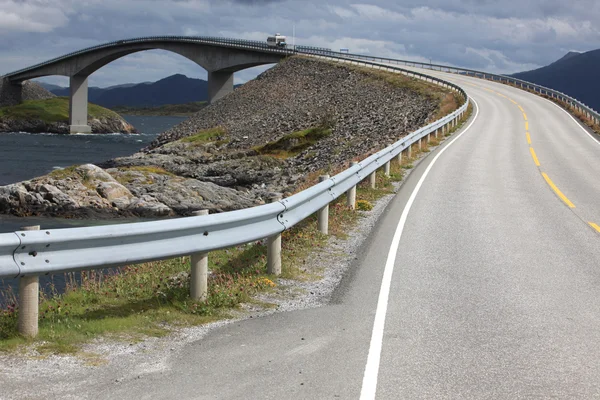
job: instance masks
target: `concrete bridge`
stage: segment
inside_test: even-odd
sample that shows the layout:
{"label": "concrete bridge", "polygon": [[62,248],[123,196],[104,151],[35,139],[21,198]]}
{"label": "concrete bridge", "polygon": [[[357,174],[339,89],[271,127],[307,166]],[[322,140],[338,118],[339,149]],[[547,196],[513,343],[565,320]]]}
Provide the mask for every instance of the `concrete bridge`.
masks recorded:
{"label": "concrete bridge", "polygon": [[278,62],[285,57],[295,53],[291,50],[270,47],[264,42],[207,37],[172,37],[152,37],[122,40],[77,51],[37,65],[7,74],[2,77],[6,87],[2,90],[10,90],[18,99],[22,82],[34,78],[53,75],[69,76],[70,80],[70,113],[69,121],[71,133],[89,133],[92,129],[87,125],[88,105],[88,78],[92,73],[113,61],[130,54],[142,51],[158,49],[170,51],[182,55],[208,71],[209,102],[213,102],[233,91],[233,74],[237,71],[256,66]]}

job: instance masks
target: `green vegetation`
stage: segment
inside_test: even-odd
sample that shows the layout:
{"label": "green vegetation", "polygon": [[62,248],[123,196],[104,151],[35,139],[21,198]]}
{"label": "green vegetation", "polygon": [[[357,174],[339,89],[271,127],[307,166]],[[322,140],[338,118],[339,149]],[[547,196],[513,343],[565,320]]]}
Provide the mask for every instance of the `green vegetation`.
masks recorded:
{"label": "green vegetation", "polygon": [[280,158],[288,158],[296,155],[313,145],[319,140],[329,136],[332,132],[331,128],[322,126],[317,127],[295,132],[288,134],[277,140],[258,147],[254,148],[259,154],[268,155]]}
{"label": "green vegetation", "polygon": [[134,115],[157,116],[189,116],[199,111],[208,106],[208,102],[204,101],[199,101],[197,102],[193,102],[181,104],[170,104],[153,107],[130,107],[124,106],[112,107],[113,111],[123,115]]}
{"label": "green vegetation", "polygon": [[[140,183],[148,185],[155,183],[152,175],[163,175],[174,176],[176,175],[166,170],[161,167],[147,165],[149,166],[140,166],[122,167],[118,168],[118,172],[112,174],[113,177],[122,185],[126,186],[136,180]],[[140,176],[135,172],[141,172],[144,176],[144,180],[139,180]]]}
{"label": "green vegetation", "polygon": [[366,200],[358,200],[356,206],[358,210],[365,211],[369,211],[373,209],[373,204],[370,202]]}
{"label": "green vegetation", "polygon": [[[69,116],[69,99],[66,97],[56,97],[51,99],[41,100],[29,100],[14,106],[0,107],[0,118],[3,117],[18,120],[41,120],[47,123],[68,122]],[[88,104],[88,118],[120,118],[118,114],[112,111],[94,104]]]}
{"label": "green vegetation", "polygon": [[127,171],[136,171],[161,175],[175,176],[174,174],[168,171],[167,171],[161,167],[155,166],[151,166],[147,165],[145,166],[138,166],[124,167],[120,168],[120,170]]}
{"label": "green vegetation", "polygon": [[207,143],[216,142],[219,144],[225,143],[228,141],[226,132],[224,128],[220,126],[208,129],[202,130],[193,135],[185,137],[179,140],[180,142],[185,143],[190,143],[196,146],[202,145]]}

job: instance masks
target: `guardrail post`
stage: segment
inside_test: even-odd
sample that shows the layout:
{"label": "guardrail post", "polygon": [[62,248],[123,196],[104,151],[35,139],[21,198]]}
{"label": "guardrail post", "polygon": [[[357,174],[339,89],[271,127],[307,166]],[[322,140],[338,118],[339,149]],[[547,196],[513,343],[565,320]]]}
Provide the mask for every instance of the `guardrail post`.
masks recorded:
{"label": "guardrail post", "polygon": [[[347,204],[351,209],[355,209],[356,205],[356,186],[351,187],[347,192]],[[354,161],[350,162],[350,167],[354,166],[358,164],[358,162]]]}
{"label": "guardrail post", "polygon": [[387,177],[391,176],[390,175],[391,164],[389,160],[384,166],[384,175]]}
{"label": "guardrail post", "polygon": [[[18,331],[21,335],[32,338],[37,336],[39,328],[38,329],[39,306],[39,276],[28,276],[19,278],[19,294]],[[24,231],[29,231],[40,230],[40,225],[35,226],[29,226],[20,228]]]}
{"label": "guardrail post", "polygon": [[[281,233],[274,235],[267,238],[267,273],[273,275],[277,276],[281,274]],[[280,201],[283,198],[279,195],[278,195],[271,198],[270,202],[272,203]]]}
{"label": "guardrail post", "polygon": [[[191,255],[191,269],[190,292],[191,299],[202,301],[206,300],[208,289],[208,285],[207,281],[208,277],[208,253],[204,252],[205,253],[195,253]],[[208,215],[208,210],[200,210],[192,213],[192,215],[197,216]]]}
{"label": "guardrail post", "polygon": [[376,187],[376,171],[374,171],[369,175],[370,187],[373,189],[377,188]]}
{"label": "guardrail post", "polygon": [[[318,219],[318,228],[320,232],[327,235],[328,233],[328,225],[329,207],[329,203],[322,208],[318,211],[317,215]],[[327,180],[331,177],[327,174],[325,175],[319,176],[319,183]]]}

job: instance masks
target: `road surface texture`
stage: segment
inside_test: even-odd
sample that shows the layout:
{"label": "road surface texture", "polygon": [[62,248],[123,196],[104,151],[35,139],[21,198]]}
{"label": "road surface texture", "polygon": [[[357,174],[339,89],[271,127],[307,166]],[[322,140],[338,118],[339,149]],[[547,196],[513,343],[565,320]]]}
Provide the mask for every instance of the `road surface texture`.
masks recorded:
{"label": "road surface texture", "polygon": [[320,308],[276,314],[223,326],[172,355],[165,368],[114,384],[90,372],[85,396],[104,399],[452,399],[591,398],[600,397],[600,234],[592,224],[600,224],[600,145],[564,111],[540,97],[500,84],[461,76],[432,72],[462,86],[477,104],[472,119],[420,163],[383,214],[378,225],[335,294],[332,303]]}

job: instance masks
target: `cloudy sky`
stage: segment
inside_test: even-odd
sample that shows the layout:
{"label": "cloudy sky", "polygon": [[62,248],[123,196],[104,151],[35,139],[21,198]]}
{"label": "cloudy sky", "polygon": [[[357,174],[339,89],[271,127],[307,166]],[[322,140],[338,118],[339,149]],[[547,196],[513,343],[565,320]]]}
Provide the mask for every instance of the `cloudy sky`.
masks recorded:
{"label": "cloudy sky", "polygon": [[[493,72],[506,73],[531,69],[548,64],[570,51],[587,51],[600,48],[600,1],[596,0],[442,0],[381,0],[377,1],[309,0],[189,0],[0,0],[0,75],[77,50],[114,40],[152,35],[204,35],[263,40],[270,34],[280,32],[291,37],[295,25],[296,43],[337,49],[349,48],[351,52],[454,65]],[[122,83],[152,81],[177,73],[206,79],[206,72],[186,58],[163,51],[146,51],[127,56],[99,70],[90,76],[90,85],[103,87]],[[235,73],[236,84],[244,82],[260,73],[265,66]],[[43,80],[67,86],[67,78],[53,77]]]}

